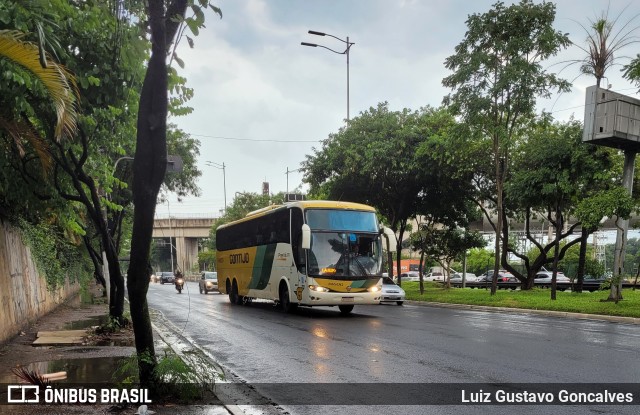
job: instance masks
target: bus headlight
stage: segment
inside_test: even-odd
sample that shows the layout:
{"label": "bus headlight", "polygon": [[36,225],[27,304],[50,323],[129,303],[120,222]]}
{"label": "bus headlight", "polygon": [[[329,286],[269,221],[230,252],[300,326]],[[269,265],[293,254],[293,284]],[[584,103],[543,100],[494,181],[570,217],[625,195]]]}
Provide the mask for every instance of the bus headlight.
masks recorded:
{"label": "bus headlight", "polygon": [[315,285],[309,285],[309,289],[313,291],[320,292],[329,292],[329,288],[328,290],[327,288]]}
{"label": "bus headlight", "polygon": [[375,292],[379,292],[381,290],[379,286],[374,286],[370,288],[369,287],[369,291],[375,293]]}

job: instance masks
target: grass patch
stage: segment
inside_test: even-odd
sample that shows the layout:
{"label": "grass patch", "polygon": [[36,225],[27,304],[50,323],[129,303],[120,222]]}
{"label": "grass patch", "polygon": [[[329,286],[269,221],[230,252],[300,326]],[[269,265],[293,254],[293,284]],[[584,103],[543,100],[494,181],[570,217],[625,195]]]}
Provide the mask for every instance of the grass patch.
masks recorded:
{"label": "grass patch", "polygon": [[418,282],[403,282],[402,286],[406,293],[406,300],[445,303],[475,305],[541,310],[546,310],[604,315],[632,317],[640,317],[640,290],[634,291],[630,289],[623,290],[623,299],[617,305],[613,302],[602,302],[608,298],[609,291],[584,292],[580,293],[557,291],[557,300],[551,300],[551,290],[538,288],[526,291],[516,290],[499,290],[492,296],[489,289],[453,288],[447,289],[436,283],[425,283],[424,294],[420,294]]}

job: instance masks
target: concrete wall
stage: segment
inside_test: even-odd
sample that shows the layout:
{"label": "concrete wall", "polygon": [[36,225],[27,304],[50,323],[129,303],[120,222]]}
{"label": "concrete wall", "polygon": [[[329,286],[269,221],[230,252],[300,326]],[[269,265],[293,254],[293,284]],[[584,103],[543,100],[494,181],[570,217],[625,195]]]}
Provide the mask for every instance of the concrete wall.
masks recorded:
{"label": "concrete wall", "polygon": [[69,296],[78,292],[79,284],[66,284],[53,292],[48,290],[46,280],[39,276],[29,248],[23,243],[19,232],[3,221],[0,221],[0,344],[12,338],[31,322],[48,313],[66,300]]}

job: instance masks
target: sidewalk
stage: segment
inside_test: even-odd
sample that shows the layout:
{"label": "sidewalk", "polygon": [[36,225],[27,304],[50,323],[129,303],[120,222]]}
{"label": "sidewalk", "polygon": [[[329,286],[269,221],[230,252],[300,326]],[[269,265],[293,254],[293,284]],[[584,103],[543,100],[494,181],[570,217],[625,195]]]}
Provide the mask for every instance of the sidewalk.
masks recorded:
{"label": "sidewalk", "polygon": [[[108,306],[96,288],[93,294],[93,304],[81,304],[79,297],[63,304],[25,329],[21,334],[0,346],[0,393],[3,403],[6,398],[7,386],[24,384],[11,370],[19,365],[42,374],[63,371],[67,372],[67,379],[53,383],[70,383],[78,385],[97,384],[105,384],[104,388],[116,386],[111,377],[125,360],[135,354],[133,331],[128,329],[112,335],[93,335],[85,338],[83,344],[40,346],[36,347],[31,344],[36,340],[38,332],[85,329],[105,323]],[[140,406],[135,404],[122,408],[104,404],[68,405],[21,404],[0,406],[0,414],[84,414],[135,414]],[[217,398],[212,394],[194,405],[148,404],[148,409],[158,414],[197,414],[228,415],[232,413],[225,406],[213,404]],[[154,332],[156,355],[161,355],[170,347]],[[233,408],[229,408],[235,413],[241,413]]]}

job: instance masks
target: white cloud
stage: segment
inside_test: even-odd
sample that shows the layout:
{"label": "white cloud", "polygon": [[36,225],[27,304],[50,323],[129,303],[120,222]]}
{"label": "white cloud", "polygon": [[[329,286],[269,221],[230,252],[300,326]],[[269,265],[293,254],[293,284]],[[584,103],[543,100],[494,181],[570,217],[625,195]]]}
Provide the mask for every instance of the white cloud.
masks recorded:
{"label": "white cloud", "polygon": [[[202,145],[200,158],[202,198],[171,204],[171,211],[196,214],[217,213],[224,205],[222,171],[204,165],[205,160],[226,164],[227,202],[231,200],[236,192],[259,192],[263,181],[269,181],[272,193],[287,189],[285,169],[297,169],[313,146],[320,147],[320,143],[286,143],[219,139],[214,137],[260,140],[322,140],[342,126],[346,115],[346,57],[320,48],[302,47],[299,42],[313,42],[340,51],[344,50],[344,44],[335,39],[307,34],[308,29],[322,31],[355,42],[350,54],[350,112],[352,117],[382,101],[388,101],[392,109],[415,109],[427,105],[438,106],[448,91],[440,83],[449,73],[443,63],[464,36],[468,14],[486,12],[495,1],[488,0],[477,1],[455,0],[442,1],[326,0],[293,1],[288,0],[219,0],[224,18],[211,14],[207,15],[207,26],[195,40],[195,50],[187,49],[184,42],[178,52],[188,66],[182,73],[195,90],[195,97],[191,103],[195,110],[191,115],[172,120],[188,133],[196,134]],[[575,21],[586,22],[608,7],[608,0],[565,0],[557,4],[557,27],[578,42],[584,37],[584,31]],[[566,120],[573,112],[578,120],[582,118],[585,88],[593,82],[587,76],[576,79],[572,93],[539,102],[540,106],[554,111],[554,116]],[[609,81],[618,90],[632,87],[613,69]],[[298,172],[289,174],[289,190],[300,184],[301,177]],[[563,60],[580,58],[581,52],[575,48],[563,53]],[[570,80],[577,75],[577,68],[568,68],[562,75]],[[639,6],[633,5],[627,11],[630,16],[637,14]],[[611,4],[612,15],[625,5]]]}

